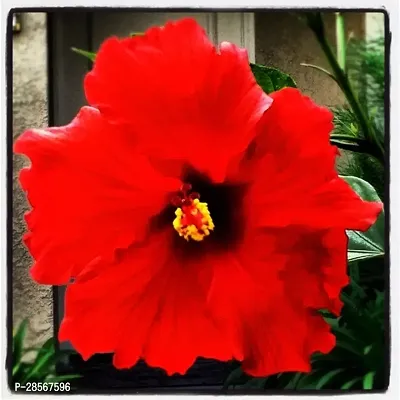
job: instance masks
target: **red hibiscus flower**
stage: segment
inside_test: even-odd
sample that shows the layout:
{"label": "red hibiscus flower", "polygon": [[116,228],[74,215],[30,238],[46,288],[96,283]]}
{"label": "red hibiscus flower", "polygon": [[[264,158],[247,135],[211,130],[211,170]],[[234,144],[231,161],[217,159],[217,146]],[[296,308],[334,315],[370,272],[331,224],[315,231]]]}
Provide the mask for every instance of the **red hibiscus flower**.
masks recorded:
{"label": "red hibiscus flower", "polygon": [[110,38],[100,48],[94,67],[85,79],[85,91],[91,107],[84,107],[72,123],[64,127],[26,131],[16,142],[15,151],[29,156],[32,165],[21,172],[21,183],[33,208],[27,217],[29,231],[25,240],[35,260],[31,273],[36,282],[47,284],[64,284],[74,277],[66,292],[65,315],[59,334],[60,340],[69,340],[85,360],[95,353],[114,353],[114,366],[127,369],[143,358],[148,365],[163,368],[168,374],[184,373],[198,357],[242,361],[245,372],[258,376],[288,371],[310,371],[310,354],[318,351],[328,353],[336,342],[329,328],[317,311],[323,308],[338,314],[341,308],[340,291],[349,282],[346,273],[347,229],[365,230],[374,222],[381,209],[381,204],[364,202],[335,172],[336,148],[329,143],[333,115],[294,89],[284,89],[267,97],[257,85],[251,73],[245,51],[225,42],[218,51],[207,39],[204,32],[193,20],[187,19],[159,28],[151,28],[144,36],[121,40]]}

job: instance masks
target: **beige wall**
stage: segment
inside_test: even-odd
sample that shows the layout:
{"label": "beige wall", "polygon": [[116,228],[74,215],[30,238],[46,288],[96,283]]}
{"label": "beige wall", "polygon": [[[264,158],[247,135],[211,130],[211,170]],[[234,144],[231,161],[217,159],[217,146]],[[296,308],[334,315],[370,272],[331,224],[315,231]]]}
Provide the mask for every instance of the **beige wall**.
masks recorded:
{"label": "beige wall", "polygon": [[[319,102],[328,105],[337,104],[340,100],[340,93],[334,84],[319,72],[299,66],[302,61],[326,66],[326,63],[313,36],[296,18],[283,13],[258,13],[255,19],[256,27],[256,61],[280,68],[294,77],[300,88]],[[47,72],[46,23],[44,14],[23,14],[22,32],[13,36],[13,132],[14,138],[30,127],[42,127],[47,125]],[[31,342],[40,342],[52,334],[52,290],[48,287],[36,285],[30,278],[28,270],[32,260],[20,240],[25,230],[23,215],[27,209],[27,205],[18,185],[17,174],[24,162],[20,157],[14,157],[13,182],[14,186],[13,241],[13,313],[14,326],[26,317],[30,319],[29,336]],[[354,13],[347,20],[349,27],[359,34],[363,31],[363,16]],[[334,21],[330,17],[329,22],[331,34]]]}
{"label": "beige wall", "polygon": [[[26,129],[32,127],[43,127],[47,125],[47,70],[46,17],[44,13],[24,14],[22,18],[22,31],[13,35],[13,133],[14,139]],[[25,228],[23,216],[28,208],[24,196],[19,187],[17,179],[18,171],[27,162],[19,156],[14,156],[13,165],[13,311],[13,322],[15,327],[23,318],[29,318],[28,340],[32,343],[41,342],[52,334],[52,292],[50,287],[40,286],[34,283],[29,276],[30,256],[21,241]]]}
{"label": "beige wall", "polygon": [[[314,64],[328,68],[328,64],[313,34],[298,17],[285,11],[286,12],[260,12],[256,14],[255,21],[256,45],[256,62],[262,64],[276,67],[292,76],[301,90],[319,103],[330,106],[339,104],[342,99],[341,92],[335,83],[324,74],[308,67],[304,67],[299,64],[304,63]],[[357,13],[345,13],[345,21],[347,29],[360,37],[364,36],[365,14]],[[335,37],[335,30],[334,13],[325,16],[326,26],[331,42],[334,43]]]}

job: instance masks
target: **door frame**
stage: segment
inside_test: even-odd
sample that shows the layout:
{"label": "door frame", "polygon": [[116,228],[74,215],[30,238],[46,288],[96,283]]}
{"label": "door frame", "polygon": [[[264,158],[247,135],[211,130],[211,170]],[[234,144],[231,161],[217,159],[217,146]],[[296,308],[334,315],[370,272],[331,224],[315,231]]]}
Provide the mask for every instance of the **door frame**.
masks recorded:
{"label": "door frame", "polygon": [[250,62],[255,63],[255,27],[254,12],[210,12],[208,15],[208,21],[207,31],[215,44],[219,44],[223,41],[229,41],[247,49]]}

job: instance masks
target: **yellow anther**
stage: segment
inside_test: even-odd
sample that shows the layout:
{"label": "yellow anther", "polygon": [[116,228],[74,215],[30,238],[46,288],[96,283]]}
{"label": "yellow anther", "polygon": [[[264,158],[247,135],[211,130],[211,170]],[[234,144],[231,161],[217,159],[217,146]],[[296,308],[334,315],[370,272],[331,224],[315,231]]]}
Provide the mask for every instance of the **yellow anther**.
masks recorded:
{"label": "yellow anther", "polygon": [[207,204],[199,201],[199,199],[194,199],[190,205],[182,206],[182,208],[178,208],[175,212],[176,217],[173,222],[173,226],[180,236],[187,240],[191,239],[195,241],[202,241],[205,237],[210,235],[210,231],[214,230],[214,224],[211,217]]}

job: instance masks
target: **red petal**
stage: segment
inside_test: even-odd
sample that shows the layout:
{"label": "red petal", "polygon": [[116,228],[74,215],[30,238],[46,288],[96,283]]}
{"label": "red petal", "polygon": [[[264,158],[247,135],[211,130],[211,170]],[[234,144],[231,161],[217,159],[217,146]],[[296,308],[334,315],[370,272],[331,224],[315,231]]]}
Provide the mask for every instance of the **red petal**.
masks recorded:
{"label": "red petal", "polygon": [[163,27],[151,28],[142,36],[122,40],[112,38],[105,41],[98,52],[93,70],[85,78],[85,91],[89,103],[98,106],[108,117],[128,124],[135,131],[138,141],[148,154],[167,159],[188,160],[192,166],[218,182],[224,179],[227,164],[230,157],[243,151],[255,134],[254,126],[271,103],[270,99],[256,83],[250,68],[246,52],[231,44],[222,43],[219,54],[202,29],[194,19],[184,19],[177,22],[169,22]]}
{"label": "red petal", "polygon": [[296,304],[302,304],[305,308],[322,309],[328,309],[338,315],[341,309],[340,291],[350,282],[347,273],[347,245],[348,239],[346,234],[343,230],[320,231],[311,232],[300,228],[275,230],[276,246],[276,251],[287,257],[285,267],[280,276],[284,281],[287,296]]}
{"label": "red petal", "polygon": [[[251,255],[254,248],[243,249],[243,255],[232,256],[230,262],[221,263],[217,261],[214,264],[214,276],[209,297],[209,305],[220,328],[225,330],[226,340],[235,350],[235,357],[243,360],[243,368],[246,373],[257,376],[262,376],[291,371],[308,372],[310,368],[309,360],[312,353],[319,351],[327,352],[331,350],[334,344],[334,337],[329,331],[329,326],[322,321],[313,311],[301,306],[295,307],[285,294],[283,282],[277,277],[283,265],[278,257],[267,264],[263,258],[267,256],[267,252],[259,251],[256,256]],[[271,244],[267,242],[266,247],[270,248]]]}
{"label": "red petal", "polygon": [[297,224],[319,228],[336,228],[363,230],[368,229],[375,221],[382,208],[381,203],[367,202],[363,201],[346,182],[339,178],[335,170],[336,148],[330,145],[329,136],[332,129],[332,115],[327,109],[319,107],[297,90],[287,88],[273,94],[274,102],[260,123],[258,135],[252,156],[253,166],[246,172],[255,178],[247,198],[247,206],[251,213],[251,221],[258,226],[284,226]]}
{"label": "red petal", "polygon": [[266,314],[264,319],[255,320],[247,333],[247,352],[241,368],[248,374],[259,377],[285,372],[311,372],[310,357],[315,352],[329,353],[335,345],[335,337],[330,331],[330,327],[321,317],[307,310],[300,311],[290,307],[284,298],[276,298],[277,305],[275,309]]}
{"label": "red petal", "polygon": [[383,207],[381,202],[369,202],[362,200],[354,190],[342,179],[337,177],[311,191],[303,190],[299,187],[295,190],[289,186],[282,187],[281,192],[266,186],[263,190],[257,182],[249,192],[247,199],[248,209],[253,211],[249,218],[255,226],[284,227],[290,225],[302,225],[320,229],[339,228],[365,231],[375,222]]}
{"label": "red petal", "polygon": [[105,123],[98,110],[85,106],[73,121],[67,126],[42,130],[28,130],[19,137],[14,145],[15,152],[27,155],[31,161],[31,166],[22,170],[19,178],[33,210],[25,217],[30,231],[26,236],[26,243],[36,262],[31,271],[33,278],[41,284],[62,284],[78,273],[80,269],[97,256],[112,257],[116,248],[124,248],[145,235],[149,217],[160,211],[165,203],[169,192],[178,189],[181,184],[178,179],[166,178],[158,175],[145,158],[134,153],[134,147],[126,132]]}
{"label": "red petal", "polygon": [[109,264],[102,262],[92,266],[79,277],[67,290],[65,319],[60,330],[60,340],[70,340],[77,351],[87,358],[98,352],[115,352],[114,365],[118,368],[128,368],[133,366],[142,357],[149,365],[165,369],[168,374],[179,373],[183,374],[193,363],[197,357],[215,358],[225,361],[232,357],[224,338],[214,325],[206,309],[206,288],[211,277],[209,269],[206,265],[188,265],[177,260],[171,250],[171,239],[174,232],[168,230],[157,235],[153,235],[146,245],[133,247],[123,252],[117,263]]}

